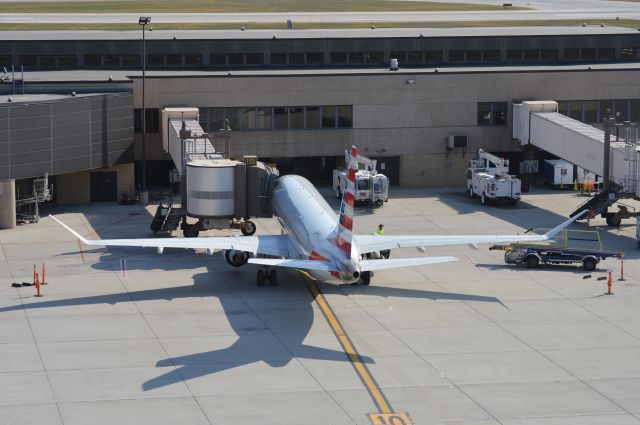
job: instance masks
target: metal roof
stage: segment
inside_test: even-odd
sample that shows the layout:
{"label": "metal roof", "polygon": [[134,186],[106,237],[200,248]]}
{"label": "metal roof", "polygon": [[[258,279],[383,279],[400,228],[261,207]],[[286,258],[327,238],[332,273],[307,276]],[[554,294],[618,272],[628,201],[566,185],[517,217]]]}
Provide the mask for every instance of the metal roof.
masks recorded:
{"label": "metal roof", "polygon": [[[624,63],[564,65],[530,66],[468,66],[460,67],[450,66],[428,67],[402,67],[397,71],[389,71],[388,67],[364,68],[319,68],[275,69],[263,68],[247,70],[230,70],[179,69],[157,70],[147,70],[146,78],[229,77],[271,77],[294,76],[338,76],[361,75],[396,75],[400,74],[409,75],[432,74],[457,74],[521,72],[547,72],[590,71],[640,70],[640,62],[628,62]],[[116,83],[129,82],[133,79],[141,78],[141,70],[132,69],[126,70],[117,69],[109,70],[70,69],[72,70],[25,71],[25,80],[26,84],[37,82],[93,82]],[[11,82],[4,81],[0,86],[10,86]]]}

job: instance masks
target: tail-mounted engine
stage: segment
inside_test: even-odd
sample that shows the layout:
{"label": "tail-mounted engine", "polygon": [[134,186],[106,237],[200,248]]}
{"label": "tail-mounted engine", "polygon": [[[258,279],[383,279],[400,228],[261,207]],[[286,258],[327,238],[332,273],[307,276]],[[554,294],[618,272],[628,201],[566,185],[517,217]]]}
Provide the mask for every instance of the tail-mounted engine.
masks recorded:
{"label": "tail-mounted engine", "polygon": [[226,250],[224,255],[226,260],[228,264],[234,267],[241,267],[247,263],[250,255],[248,252],[236,250]]}

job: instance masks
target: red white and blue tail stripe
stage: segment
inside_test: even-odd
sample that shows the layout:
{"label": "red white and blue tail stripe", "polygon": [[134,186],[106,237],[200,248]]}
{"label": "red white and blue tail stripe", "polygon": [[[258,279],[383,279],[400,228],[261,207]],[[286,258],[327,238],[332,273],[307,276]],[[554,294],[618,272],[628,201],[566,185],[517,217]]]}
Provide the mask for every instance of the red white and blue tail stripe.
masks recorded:
{"label": "red white and blue tail stripe", "polygon": [[343,195],[340,210],[337,243],[341,250],[350,258],[352,254],[352,241],[353,221],[355,201],[355,191],[356,173],[358,169],[357,154],[357,148],[352,145],[349,159],[346,186]]}

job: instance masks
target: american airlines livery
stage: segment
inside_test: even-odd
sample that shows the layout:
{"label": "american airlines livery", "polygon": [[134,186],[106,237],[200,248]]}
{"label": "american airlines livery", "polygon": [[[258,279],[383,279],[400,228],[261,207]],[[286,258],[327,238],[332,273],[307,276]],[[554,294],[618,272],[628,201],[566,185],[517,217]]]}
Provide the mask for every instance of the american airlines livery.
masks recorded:
{"label": "american airlines livery", "polygon": [[257,272],[258,285],[262,285],[267,278],[275,286],[277,279],[276,268],[283,267],[305,270],[318,280],[329,283],[361,283],[368,286],[374,271],[379,270],[450,262],[458,260],[452,256],[380,259],[379,252],[396,248],[416,247],[422,251],[429,246],[492,243],[545,241],[551,238],[584,214],[586,210],[542,235],[528,234],[504,235],[352,235],[355,198],[355,175],[357,170],[356,147],[352,146],[350,155],[347,185],[343,195],[338,217],[309,180],[297,175],[289,175],[278,178],[275,184],[272,200],[272,210],[283,230],[283,235],[186,238],[106,239],[88,240],[56,218],[52,217],[86,245],[155,247],[160,255],[167,248],[204,249],[211,255],[218,250],[225,250],[225,259],[231,265],[237,267],[250,263],[262,266]]}

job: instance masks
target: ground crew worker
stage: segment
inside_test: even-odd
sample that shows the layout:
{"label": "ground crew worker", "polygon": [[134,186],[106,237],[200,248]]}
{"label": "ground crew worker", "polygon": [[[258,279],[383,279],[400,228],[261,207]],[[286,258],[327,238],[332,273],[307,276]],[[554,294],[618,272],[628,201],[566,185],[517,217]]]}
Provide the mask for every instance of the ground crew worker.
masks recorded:
{"label": "ground crew worker", "polygon": [[[380,253],[379,252],[381,258],[388,259],[390,256],[390,250],[381,250]],[[382,236],[384,235],[384,227],[381,223],[378,227],[377,231],[376,229],[376,234]]]}

